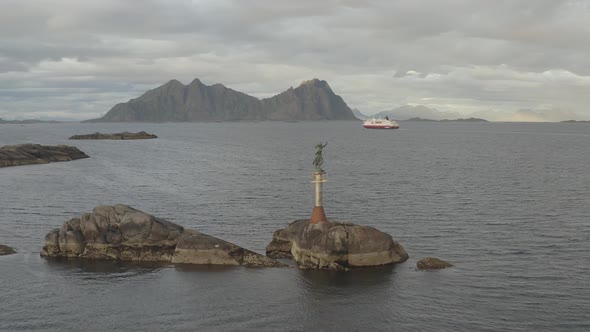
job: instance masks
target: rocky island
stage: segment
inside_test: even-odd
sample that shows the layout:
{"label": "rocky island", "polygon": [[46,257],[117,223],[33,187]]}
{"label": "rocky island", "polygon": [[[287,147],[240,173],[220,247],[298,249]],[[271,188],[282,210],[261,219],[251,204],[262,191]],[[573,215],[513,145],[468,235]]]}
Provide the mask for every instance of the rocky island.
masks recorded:
{"label": "rocky island", "polygon": [[277,230],[273,235],[273,241],[266,247],[266,252],[269,257],[284,258],[293,258],[301,269],[347,270],[351,268],[386,265],[403,262],[409,257],[404,248],[389,235],[372,227],[331,221],[324,221],[312,224],[309,219],[301,219],[293,222],[283,229]]}
{"label": "rocky island", "polygon": [[17,252],[12,248],[5,245],[0,245],[0,256],[14,254]]}
{"label": "rocky island", "polygon": [[116,105],[106,114],[102,118],[84,121],[85,122],[203,122],[226,121],[266,121],[333,120],[357,120],[351,110],[340,96],[335,94],[326,81],[315,79],[302,82],[298,87],[289,89],[279,94],[269,98],[261,99],[228,88],[221,84],[205,85],[198,79],[194,79],[190,84],[185,85],[174,79],[161,86],[146,92],[137,98]]}
{"label": "rocky island", "polygon": [[274,232],[273,239],[266,249],[268,257],[287,258],[293,258],[299,267],[303,269],[319,269],[345,271],[352,268],[378,266],[402,262],[408,259],[408,255],[402,246],[394,240],[391,236],[372,227],[332,221],[327,218],[323,205],[323,183],[327,181],[325,177],[326,173],[323,167],[323,150],[329,143],[320,143],[315,146],[316,151],[313,163],[315,167],[313,175],[315,190],[315,200],[311,218],[294,221],[285,228]]}
{"label": "rocky island", "polygon": [[109,134],[105,134],[97,132],[92,134],[82,135],[73,135],[68,139],[75,140],[125,140],[148,139],[154,139],[158,136],[151,134],[147,133],[143,131],[136,133],[126,132]]}
{"label": "rocky island", "polygon": [[44,164],[52,162],[68,161],[90,157],[76,147],[63,145],[51,146],[47,146],[36,144],[23,144],[21,145],[13,145],[0,147],[0,167],[27,165],[36,164]]}
{"label": "rocky island", "polygon": [[141,261],[222,265],[239,265],[261,267],[280,267],[285,265],[269,258],[212,236],[207,235],[195,230],[187,230],[177,224],[158,218],[125,205],[98,206],[91,212],[65,222],[62,226],[51,231],[46,235],[45,244],[41,252],[41,257],[59,257],[132,261]]}

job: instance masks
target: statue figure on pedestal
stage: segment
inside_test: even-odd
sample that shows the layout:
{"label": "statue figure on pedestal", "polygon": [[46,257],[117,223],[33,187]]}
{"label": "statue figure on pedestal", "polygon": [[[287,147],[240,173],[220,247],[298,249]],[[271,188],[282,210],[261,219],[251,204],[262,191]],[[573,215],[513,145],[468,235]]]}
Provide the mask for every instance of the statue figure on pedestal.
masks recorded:
{"label": "statue figure on pedestal", "polygon": [[313,164],[315,167],[315,172],[320,173],[324,173],[323,169],[321,167],[323,163],[323,161],[322,152],[323,148],[327,146],[327,142],[324,144],[320,143],[315,146],[316,150],[315,157]]}

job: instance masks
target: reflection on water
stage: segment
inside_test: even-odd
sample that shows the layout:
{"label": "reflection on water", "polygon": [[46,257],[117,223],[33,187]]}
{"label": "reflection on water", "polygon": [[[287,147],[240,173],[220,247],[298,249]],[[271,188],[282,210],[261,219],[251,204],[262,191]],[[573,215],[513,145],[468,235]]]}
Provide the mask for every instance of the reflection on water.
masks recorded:
{"label": "reflection on water", "polygon": [[100,260],[82,259],[55,257],[47,257],[43,258],[47,263],[48,268],[56,272],[68,272],[73,274],[78,273],[86,277],[90,277],[95,273],[97,278],[114,278],[122,275],[131,276],[156,272],[163,268],[171,266],[171,263],[159,262],[145,262],[123,261]]}
{"label": "reflection on water", "polygon": [[388,265],[372,268],[359,268],[344,272],[340,271],[303,270],[298,270],[301,279],[310,292],[315,292],[326,287],[339,288],[343,288],[356,287],[361,288],[380,287],[391,282],[395,277],[395,270],[400,267],[394,265]]}
{"label": "reflection on water", "polygon": [[222,273],[232,271],[239,269],[244,269],[240,266],[231,266],[209,265],[202,265],[180,264],[174,264],[174,269],[179,272],[194,273]]}

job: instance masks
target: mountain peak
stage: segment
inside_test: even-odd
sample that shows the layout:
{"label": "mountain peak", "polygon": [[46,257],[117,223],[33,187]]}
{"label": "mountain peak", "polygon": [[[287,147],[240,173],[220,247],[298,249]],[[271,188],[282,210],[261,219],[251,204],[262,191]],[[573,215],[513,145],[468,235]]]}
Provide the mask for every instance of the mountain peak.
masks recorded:
{"label": "mountain peak", "polygon": [[314,79],[303,81],[300,85],[300,87],[305,86],[323,87],[327,87],[328,85],[328,83],[326,81],[317,79],[318,78],[312,78]]}
{"label": "mountain peak", "polygon": [[179,81],[175,79],[173,79],[164,84],[164,86],[180,86],[184,87],[184,84],[183,84]]}
{"label": "mountain peak", "polygon": [[188,85],[205,85],[197,78],[196,78]]}

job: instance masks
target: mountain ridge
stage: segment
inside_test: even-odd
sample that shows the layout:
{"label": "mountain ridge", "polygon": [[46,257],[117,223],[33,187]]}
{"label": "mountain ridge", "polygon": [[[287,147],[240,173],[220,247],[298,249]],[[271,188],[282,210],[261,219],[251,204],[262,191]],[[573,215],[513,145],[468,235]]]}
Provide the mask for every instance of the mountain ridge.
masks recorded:
{"label": "mountain ridge", "polygon": [[334,93],[327,82],[316,78],[303,82],[296,88],[290,88],[272,97],[260,99],[224,86],[219,83],[209,86],[202,83],[200,79],[196,78],[186,86],[177,80],[173,79],[158,87],[147,91],[138,97],[123,103],[116,104],[102,118],[87,120],[82,122],[186,122],[274,120],[278,121],[301,120],[356,120],[351,110],[341,97]]}

